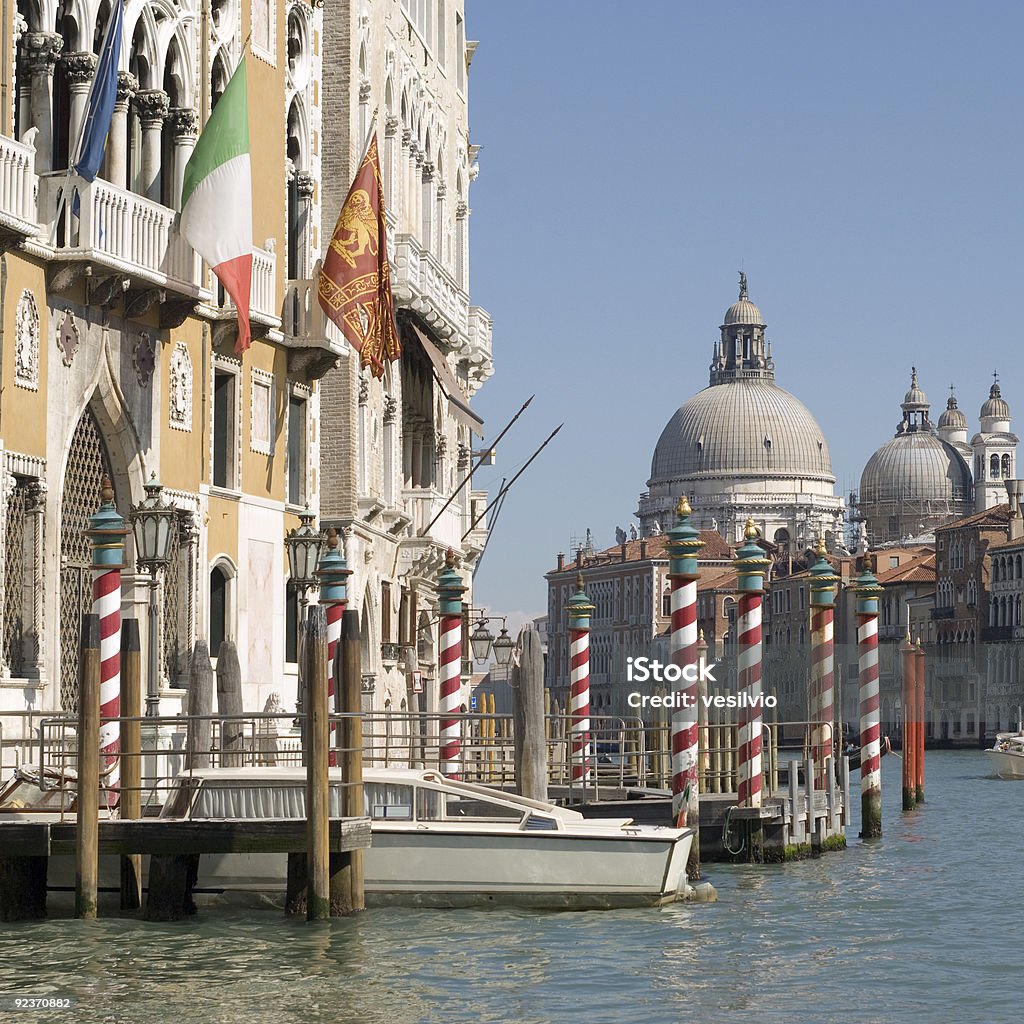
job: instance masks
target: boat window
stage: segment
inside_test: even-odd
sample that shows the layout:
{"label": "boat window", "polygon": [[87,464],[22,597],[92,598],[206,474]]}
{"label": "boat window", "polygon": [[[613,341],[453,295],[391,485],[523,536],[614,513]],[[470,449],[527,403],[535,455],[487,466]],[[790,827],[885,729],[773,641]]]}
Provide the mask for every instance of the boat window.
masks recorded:
{"label": "boat window", "polygon": [[417,788],[416,792],[417,804],[417,820],[422,821],[436,821],[441,819],[441,812],[440,793],[436,790],[424,788]]}
{"label": "boat window", "polygon": [[553,818],[531,813],[526,820],[525,825],[525,829],[529,831],[554,830],[558,830],[558,826],[557,821]]}
{"label": "boat window", "polygon": [[[208,779],[200,790],[191,813],[191,818],[292,818],[305,816],[305,787],[300,784],[258,784],[233,782],[227,785]],[[331,792],[330,814],[337,815],[335,793]]]}
{"label": "boat window", "polygon": [[66,811],[71,809],[75,798],[75,789],[59,788],[51,783],[51,788],[43,792],[34,781],[20,779],[9,785],[0,794],[0,810],[7,811],[31,810],[36,811]]}
{"label": "boat window", "polygon": [[469,794],[446,794],[446,818],[451,819],[495,820],[520,820],[523,816],[523,811],[519,808],[498,803],[476,797]]}
{"label": "boat window", "polygon": [[166,817],[184,817],[187,813],[192,796],[201,785],[202,780],[194,778],[182,778],[177,781],[162,809],[161,816]]}
{"label": "boat window", "polygon": [[409,785],[397,785],[378,783],[365,783],[365,797],[367,810],[373,820],[413,820],[413,787]]}

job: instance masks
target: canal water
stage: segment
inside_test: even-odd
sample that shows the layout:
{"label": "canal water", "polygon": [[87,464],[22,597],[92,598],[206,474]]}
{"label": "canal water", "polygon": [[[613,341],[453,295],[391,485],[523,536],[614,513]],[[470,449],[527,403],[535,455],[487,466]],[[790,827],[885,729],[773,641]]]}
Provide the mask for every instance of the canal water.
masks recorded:
{"label": "canal water", "polygon": [[1020,947],[1016,940],[1021,911],[1024,784],[993,779],[982,751],[927,753],[927,805],[910,815],[899,812],[899,758],[884,758],[884,838],[860,843],[856,821],[848,831],[849,850],[806,862],[760,868],[708,866],[720,902],[642,911],[563,913],[383,910],[318,925],[286,920],[278,908],[205,907],[190,923],[164,925],[106,918],[90,924],[55,918],[39,924],[0,925],[0,995],[65,996],[77,1004],[70,1010],[0,1012],[2,1021],[162,1022],[418,1024],[422,1022],[649,1024],[684,1022],[784,1022],[794,1024],[1019,1021]]}

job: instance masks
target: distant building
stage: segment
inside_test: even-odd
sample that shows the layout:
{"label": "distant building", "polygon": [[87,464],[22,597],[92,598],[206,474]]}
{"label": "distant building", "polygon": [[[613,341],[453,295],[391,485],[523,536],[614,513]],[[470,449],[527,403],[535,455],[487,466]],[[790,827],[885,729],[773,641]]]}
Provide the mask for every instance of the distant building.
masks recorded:
{"label": "distant building", "polygon": [[655,447],[647,490],[641,496],[637,514],[645,537],[670,528],[678,498],[687,496],[694,511],[692,522],[700,528],[717,530],[731,543],[740,543],[747,518],[753,518],[765,539],[785,551],[802,552],[824,534],[830,544],[841,536],[844,512],[842,499],[836,495],[828,445],[817,421],[803,403],[775,383],[775,363],[761,310],[749,299],[745,274],[741,275],[740,298],[726,310],[710,368],[709,386],[684,402],[669,420]]}
{"label": "distant building", "polygon": [[929,539],[937,527],[1004,502],[1006,480],[1014,478],[1017,438],[1010,430],[1010,411],[996,381],[980,411],[980,431],[967,443],[967,419],[952,393],[936,427],[929,418],[930,406],[913,367],[910,387],[901,403],[902,417],[894,437],[873,454],[864,467],[856,500],[857,517],[865,524],[867,539],[871,546]]}

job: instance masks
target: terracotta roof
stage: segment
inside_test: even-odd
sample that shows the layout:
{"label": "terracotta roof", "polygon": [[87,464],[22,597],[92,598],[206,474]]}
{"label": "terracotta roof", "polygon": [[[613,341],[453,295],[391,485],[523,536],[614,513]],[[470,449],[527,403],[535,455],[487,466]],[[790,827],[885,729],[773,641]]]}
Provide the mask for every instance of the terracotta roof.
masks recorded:
{"label": "terracotta roof", "polygon": [[935,569],[936,558],[934,552],[927,552],[919,557],[906,562],[898,566],[878,572],[877,579],[881,585],[900,583],[934,583],[936,574]]}
{"label": "terracotta roof", "polygon": [[1002,527],[1007,525],[1009,521],[1009,507],[1008,503],[1004,503],[962,518],[935,528],[937,533],[972,525]]}
{"label": "terracotta roof", "polygon": [[705,567],[701,571],[698,583],[699,590],[703,592],[711,590],[734,590],[738,581],[738,575],[735,569],[719,567]]}
{"label": "terracotta roof", "polygon": [[[626,551],[625,562],[641,561],[640,552],[641,542],[646,544],[645,560],[668,560],[667,544],[669,539],[666,533],[651,537],[627,541],[625,545]],[[733,549],[716,530],[700,530],[700,538],[704,543],[704,547],[700,549],[698,556],[700,562],[732,561]],[[616,545],[584,557],[583,568],[591,568],[623,562],[621,546]],[[555,567],[549,573],[577,571],[574,553],[568,557],[562,571]]]}

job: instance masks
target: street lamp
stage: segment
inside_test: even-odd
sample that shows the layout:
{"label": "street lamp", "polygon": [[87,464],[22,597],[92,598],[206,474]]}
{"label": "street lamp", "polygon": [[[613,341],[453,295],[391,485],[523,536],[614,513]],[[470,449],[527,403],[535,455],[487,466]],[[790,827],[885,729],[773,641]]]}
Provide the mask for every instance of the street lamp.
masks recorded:
{"label": "street lamp", "polygon": [[507,667],[511,663],[513,652],[515,647],[515,643],[510,636],[503,620],[503,625],[500,634],[493,644],[493,653],[497,664],[503,668]]}
{"label": "street lamp", "polygon": [[299,632],[300,648],[297,652],[298,667],[296,713],[300,722],[303,714],[303,652],[301,648],[301,624],[305,617],[308,590],[317,584],[316,572],[319,553],[323,538],[313,525],[315,517],[307,505],[304,512],[299,515],[300,526],[289,531],[284,538],[288,562],[290,582],[297,591],[300,606],[299,617]]}
{"label": "street lamp", "polygon": [[495,639],[486,626],[487,618],[481,615],[476,628],[470,636],[470,646],[474,659],[479,663],[487,662]]}
{"label": "street lamp", "polygon": [[159,716],[158,655],[159,648],[157,595],[158,573],[168,564],[171,532],[175,525],[176,513],[175,505],[163,501],[162,486],[152,471],[150,479],[144,486],[146,497],[139,505],[131,507],[129,515],[135,543],[137,567],[150,574],[150,586],[148,616],[148,670],[146,708],[146,717]]}

